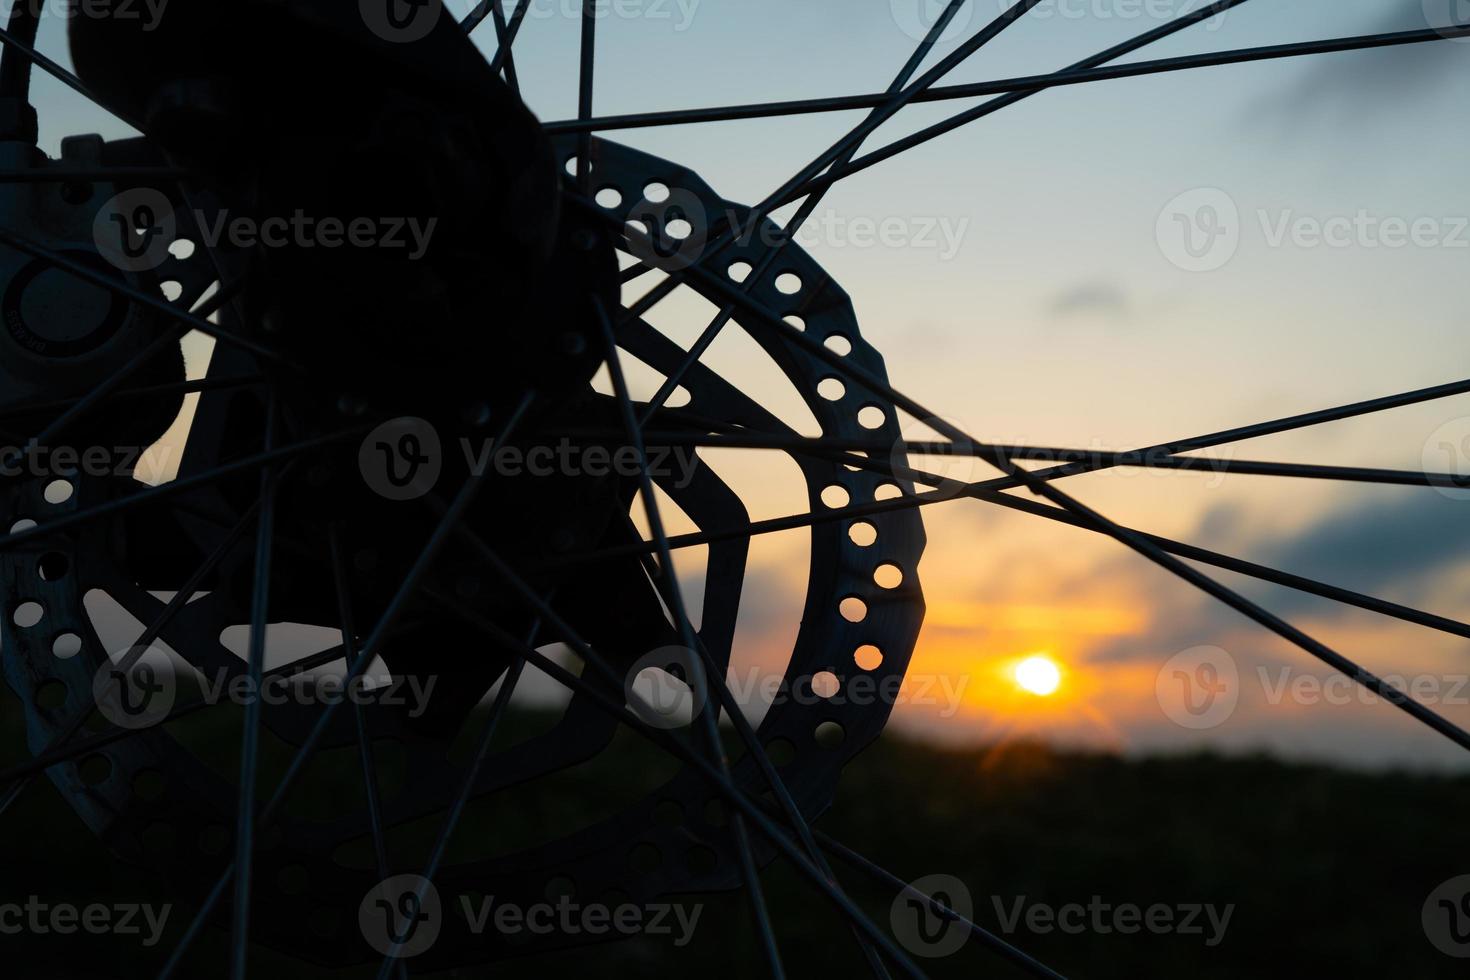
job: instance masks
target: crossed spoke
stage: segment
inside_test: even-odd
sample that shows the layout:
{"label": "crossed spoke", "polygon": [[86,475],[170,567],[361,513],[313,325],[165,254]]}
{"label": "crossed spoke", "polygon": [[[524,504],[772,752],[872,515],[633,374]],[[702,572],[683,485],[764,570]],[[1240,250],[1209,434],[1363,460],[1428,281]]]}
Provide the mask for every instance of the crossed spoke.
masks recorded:
{"label": "crossed spoke", "polygon": [[[757,222],[785,204],[803,201],[781,242],[765,251],[748,280],[736,287],[703,268],[734,240],[731,229],[714,238],[696,264],[674,273],[621,313],[618,327],[638,318],[689,279],[720,298],[723,306],[648,403],[635,403],[629,394],[608,310],[596,306],[623,431],[577,433],[592,438],[626,438],[638,455],[641,495],[652,540],[556,559],[549,566],[635,554],[659,557],[651,576],[693,661],[693,687],[713,690],[720,702],[699,713],[705,752],[646,724],[599,688],[548,660],[533,648],[543,621],[561,631],[586,664],[620,683],[608,665],[461,521],[482,482],[476,473],[461,487],[364,643],[356,642],[339,526],[328,528],[343,646],[292,665],[291,672],[346,656],[349,681],[364,672],[411,599],[423,593],[516,654],[494,702],[468,772],[423,869],[426,881],[437,872],[489,755],[490,742],[528,661],[701,774],[736,810],[731,822],[741,870],[770,972],[780,978],[784,971],[750,844],[752,825],[842,912],[877,976],[886,976],[883,955],[912,977],[923,974],[844,893],[824,856],[828,852],[883,884],[920,898],[937,916],[963,924],[978,940],[1036,976],[1060,975],[807,824],[691,623],[675,571],[674,550],[700,544],[920,507],[958,497],[980,500],[1109,536],[1386,698],[1431,729],[1470,749],[1470,735],[1314,638],[1180,559],[1220,567],[1460,636],[1470,636],[1470,626],[1118,524],[1055,486],[1066,477],[1124,466],[1383,484],[1464,488],[1466,479],[1456,474],[1194,457],[1182,453],[1470,391],[1470,380],[1116,454],[982,443],[789,325],[749,294],[834,183],[1048,88],[1221,65],[1470,37],[1469,25],[1257,47],[1108,66],[1108,62],[1246,1],[1222,0],[1054,73],[943,87],[935,84],[1040,2],[1018,0],[917,80],[912,78],[965,0],[951,2],[889,88],[879,94],[594,117],[596,0],[582,0],[577,119],[547,124],[546,132],[578,134],[577,204],[610,221],[589,203],[594,131],[859,109],[871,110],[865,119],[751,210]],[[812,439],[726,427],[719,431],[648,431],[671,395],[738,311],[746,323],[810,354],[910,415],[930,422],[949,442]],[[770,449],[864,468],[939,489],[866,504],[671,537],[664,528],[648,463],[648,444],[706,448]],[[238,474],[259,472],[259,500],[167,605],[119,667],[125,672],[158,636],[252,523],[257,528],[247,668],[258,692],[264,669],[278,485],[298,456],[363,432],[357,428],[278,447],[273,392],[264,451],[193,476],[66,514],[30,529],[0,535],[0,551]],[[209,321],[207,307],[190,313],[3,228],[0,242],[168,318],[174,326],[83,398],[4,410],[0,419],[58,408],[62,414],[31,441],[44,443],[105,402],[256,384],[262,379],[212,379],[135,389],[120,387],[142,365],[192,329],[298,371],[284,356]],[[325,709],[264,807],[255,805],[262,706],[254,699],[246,706],[234,856],[159,976],[174,976],[190,946],[233,882],[231,978],[243,980],[247,967],[254,839],[277,813],[324,735],[337,704]],[[538,614],[524,639],[422,583],[443,546],[451,535],[465,536]],[[0,774],[2,814],[35,774],[136,733],[117,729],[74,741],[84,716],[77,716],[28,764]],[[999,97],[858,157],[865,140],[906,105],[981,96]],[[14,20],[0,35],[7,52],[0,78],[12,79],[35,64],[141,132],[142,126],[106,104],[72,74],[34,49],[34,30]],[[522,0],[507,20],[503,0],[483,0],[460,24],[467,33],[492,18],[499,45],[491,67],[519,92],[512,46],[531,4]],[[772,804],[757,800],[735,785],[720,742],[717,717],[723,706],[776,798]],[[370,737],[363,707],[356,705],[356,730],[377,868],[386,877],[389,865]],[[962,484],[891,460],[896,453],[976,456],[1001,472],[996,478]],[[115,168],[71,171],[0,171],[0,184],[184,177],[174,168]],[[529,397],[506,422],[495,442],[508,440],[529,409]],[[378,977],[408,970],[390,951]],[[215,311],[239,291],[235,283],[210,300]],[[172,709],[166,721],[205,706],[202,700]],[[777,825],[766,810],[780,810],[793,833]],[[1017,460],[1054,462],[1032,471]],[[1048,504],[1009,494],[1023,488]],[[627,281],[650,270],[632,268]]]}

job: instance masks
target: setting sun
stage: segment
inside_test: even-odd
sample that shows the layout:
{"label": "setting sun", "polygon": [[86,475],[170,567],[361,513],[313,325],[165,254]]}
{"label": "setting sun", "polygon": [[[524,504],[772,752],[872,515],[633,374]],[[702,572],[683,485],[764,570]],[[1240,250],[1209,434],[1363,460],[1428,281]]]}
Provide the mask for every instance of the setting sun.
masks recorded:
{"label": "setting sun", "polygon": [[1033,694],[1046,697],[1056,691],[1060,684],[1060,671],[1056,663],[1047,657],[1038,655],[1026,658],[1017,665],[1015,671],[1015,678],[1020,687]]}

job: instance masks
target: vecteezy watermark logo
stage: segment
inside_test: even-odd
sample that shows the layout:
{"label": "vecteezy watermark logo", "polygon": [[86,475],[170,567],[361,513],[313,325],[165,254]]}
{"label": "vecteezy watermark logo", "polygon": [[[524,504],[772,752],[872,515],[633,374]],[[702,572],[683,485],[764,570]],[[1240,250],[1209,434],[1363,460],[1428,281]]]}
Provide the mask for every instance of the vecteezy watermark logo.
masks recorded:
{"label": "vecteezy watermark logo", "polygon": [[781,248],[791,241],[807,249],[819,248],[828,250],[881,248],[908,251],[934,250],[939,261],[952,261],[962,250],[971,222],[970,217],[893,214],[881,215],[851,215],[832,208],[813,213],[794,233],[769,219],[756,220],[755,214],[726,209],[724,218],[741,246],[755,242],[769,249]]}
{"label": "vecteezy watermark logo", "polygon": [[666,646],[647,653],[633,664],[625,677],[625,699],[627,707],[644,722],[654,728],[669,730],[689,725],[703,711],[709,697],[702,664],[696,661],[696,653],[682,646]]}
{"label": "vecteezy watermark logo", "polygon": [[136,730],[151,727],[163,721],[173,709],[177,694],[176,676],[163,651],[151,648],[144,650],[134,647],[115,662],[110,660],[102,665],[94,676],[93,695],[99,714],[121,729]]}
{"label": "vecteezy watermark logo", "polygon": [[359,9],[364,22],[372,32],[385,41],[392,43],[412,43],[423,39],[431,33],[443,11],[442,0],[359,0]]}
{"label": "vecteezy watermark logo", "polygon": [[[681,33],[689,29],[702,0],[594,0],[593,17],[623,20],[670,21],[674,33]],[[558,18],[576,21],[582,17],[584,0],[520,0],[515,15],[520,16],[520,7],[525,6],[525,16],[532,20],[545,20]]]}
{"label": "vecteezy watermark logo", "polygon": [[1425,441],[1422,452],[1423,473],[1444,473],[1463,477],[1463,486],[1445,486],[1436,484],[1435,489],[1444,496],[1458,500],[1470,499],[1470,417],[1460,417],[1449,421],[1438,427]]}
{"label": "vecteezy watermark logo", "polygon": [[628,251],[645,264],[666,271],[677,271],[688,267],[700,258],[708,239],[708,216],[700,198],[693,193],[679,188],[657,191],[657,199],[647,195],[631,207],[626,219],[625,234]]}
{"label": "vecteezy watermark logo", "polygon": [[971,919],[973,915],[972,897],[966,885],[958,878],[943,874],[931,874],[913,881],[894,900],[890,908],[890,923],[895,937],[904,948],[915,955],[925,958],[938,958],[954,954],[965,944],[969,930],[958,919]]}
{"label": "vecteezy watermark logo", "polygon": [[116,195],[103,204],[95,217],[93,227],[94,242],[103,258],[118,269],[127,272],[141,272],[155,269],[168,259],[170,245],[176,239],[177,221],[173,206],[167,196],[153,189],[137,188]]}
{"label": "vecteezy watermark logo", "polygon": [[1225,649],[1214,646],[1197,646],[1178,653],[1171,657],[1157,673],[1155,693],[1158,703],[1170,720],[1183,727],[1198,730],[1213,728],[1225,722],[1234,713],[1240,694],[1239,672],[1234,659]]}
{"label": "vecteezy watermark logo", "polygon": [[1154,903],[1145,907],[1134,903],[1111,903],[1094,894],[1087,904],[1067,903],[1060,906],[1031,902],[1023,895],[1008,901],[996,896],[992,900],[1002,930],[1011,935],[1023,926],[1027,932],[1045,935],[1054,931],[1075,935],[1089,932],[1101,935],[1149,933],[1159,935],[1204,936],[1204,946],[1214,948],[1222,942],[1235,908],[1233,902],[1220,908],[1211,903]]}
{"label": "vecteezy watermark logo", "polygon": [[[695,448],[647,445],[641,455],[635,446],[584,445],[564,437],[553,443],[522,445],[461,437],[457,442],[467,470],[476,477],[491,473],[508,478],[575,478],[638,477],[645,473],[662,484],[681,489],[691,486],[701,462]],[[360,469],[370,488],[391,500],[414,500],[432,490],[442,473],[444,460],[440,438],[432,424],[420,418],[404,417],[381,424],[364,439],[359,452]]]}
{"label": "vecteezy watermark logo", "polygon": [[419,875],[403,874],[383,880],[368,891],[359,906],[359,925],[364,938],[378,953],[396,958],[411,958],[428,950],[438,938],[443,925],[442,908],[439,892],[433,882]]}
{"label": "vecteezy watermark logo", "polygon": [[367,435],[359,450],[359,466],[365,481],[372,490],[389,500],[402,501],[417,499],[432,491],[442,473],[443,459],[441,443],[436,429],[427,421],[414,417],[402,417],[385,422]]}
{"label": "vecteezy watermark logo", "polygon": [[1274,706],[1287,699],[1296,704],[1308,706],[1322,704],[1341,706],[1356,704],[1371,705],[1386,701],[1398,705],[1414,701],[1424,705],[1470,706],[1470,674],[1423,674],[1413,675],[1385,674],[1377,678],[1383,687],[1376,691],[1371,685],[1370,676],[1365,673],[1334,673],[1324,678],[1308,673],[1295,673],[1289,665],[1273,671],[1261,665],[1256,671],[1267,703]]}
{"label": "vecteezy watermark logo", "polygon": [[[1027,18],[1041,20],[1058,17],[1062,19],[1095,21],[1118,20],[1126,21],[1147,20],[1162,22],[1173,21],[1202,9],[1213,0],[1043,0],[1027,12]],[[1228,15],[1223,11],[1206,20],[1201,29],[1208,31],[1219,30]],[[1011,6],[1012,0],[1000,0],[1001,9]]]}
{"label": "vecteezy watermark logo", "polygon": [[[916,41],[923,41],[937,24],[952,0],[890,0],[891,12],[895,23],[905,34]],[[964,34],[972,19],[976,3],[964,2],[942,33],[937,43],[949,43]]]}
{"label": "vecteezy watermark logo", "polygon": [[501,935],[514,935],[526,932],[536,935],[604,935],[610,933],[626,935],[671,936],[675,947],[682,948],[691,941],[704,906],[675,903],[654,903],[645,906],[627,903],[612,906],[601,903],[582,904],[563,894],[555,903],[541,902],[525,905],[501,901],[491,896],[476,901],[466,894],[459,897],[460,908],[471,933],[482,934],[491,924]]}
{"label": "vecteezy watermark logo", "polygon": [[[1470,215],[1408,215],[1380,214],[1366,208],[1340,213],[1309,214],[1292,209],[1255,208],[1254,216],[1260,230],[1260,244],[1269,249],[1399,250],[1404,248],[1470,250]],[[1177,196],[1165,206],[1156,223],[1156,237],[1162,253],[1171,263],[1186,271],[1205,272],[1220,269],[1239,252],[1246,223],[1234,199],[1217,188],[1199,188]]]}
{"label": "vecteezy watermark logo", "polygon": [[38,17],[55,16],[68,19],[79,18],[94,20],[139,21],[142,32],[149,33],[156,29],[170,0],[19,0],[12,8],[25,8]]}
{"label": "vecteezy watermark logo", "polygon": [[1197,188],[1178,195],[1166,204],[1156,220],[1156,240],[1165,257],[1178,268],[1192,272],[1206,272],[1220,269],[1234,257],[1240,244],[1241,225],[1238,207],[1229,194],[1219,188]]}
{"label": "vecteezy watermark logo", "polygon": [[164,445],[148,447],[126,446],[49,446],[32,442],[22,446],[0,447],[0,477],[71,478],[82,476],[101,478],[113,476],[132,478],[141,470],[145,473],[166,472],[174,462],[174,448]]}
{"label": "vecteezy watermark logo", "polygon": [[141,945],[150,948],[157,945],[161,938],[173,906],[166,904],[156,907],[146,903],[120,903],[112,905],[97,903],[81,906],[68,903],[49,903],[32,894],[23,905],[15,902],[0,904],[0,935],[18,935],[24,933],[39,935],[71,935],[80,932],[97,935],[142,936]]}
{"label": "vecteezy watermark logo", "polygon": [[1454,877],[1442,883],[1431,892],[1422,907],[1421,920],[1426,936],[1437,949],[1449,956],[1459,958],[1470,958],[1470,873]]}
{"label": "vecteezy watermark logo", "polygon": [[1470,42],[1470,35],[1461,30],[1470,26],[1470,0],[1422,0],[1422,5],[1428,25],[1446,37],[1460,42]]}

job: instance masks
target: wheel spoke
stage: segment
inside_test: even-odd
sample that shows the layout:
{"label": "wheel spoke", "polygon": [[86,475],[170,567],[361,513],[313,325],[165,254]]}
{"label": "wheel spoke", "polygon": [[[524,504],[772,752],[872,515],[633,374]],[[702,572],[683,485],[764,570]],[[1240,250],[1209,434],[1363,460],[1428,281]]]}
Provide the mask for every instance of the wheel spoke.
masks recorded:
{"label": "wheel spoke", "polygon": [[[649,419],[671,396],[692,365],[699,360],[718,337],[723,328],[735,314],[735,304],[726,304],[701,332],[674,371],[669,373],[644,410],[638,421],[639,426],[646,425]],[[890,100],[907,84],[967,0],[951,0],[896,76],[883,97]],[[818,206],[825,195],[825,190],[808,196],[788,224],[786,232],[774,246],[765,250],[742,286],[743,291],[748,292],[767,275],[775,262]],[[849,163],[864,141],[860,139],[841,153],[835,162],[838,167]],[[876,115],[877,109],[868,119]]]}
{"label": "wheel spoke", "polygon": [[[644,432],[645,444],[658,448],[681,447],[776,450],[796,455],[821,455],[840,454],[843,465],[858,465],[862,457],[851,454],[903,452],[912,455],[951,455],[981,457],[997,450],[1014,459],[1057,461],[1068,463],[1095,461],[1103,468],[1140,468],[1297,478],[1407,486],[1424,486],[1463,489],[1470,485],[1470,475],[1319,464],[1305,464],[1180,455],[1141,451],[1107,451],[1041,446],[1001,445],[902,440],[886,441],[825,437],[811,438],[792,435],[731,430],[727,432]],[[572,439],[617,440],[623,436],[613,430],[568,430],[559,434]],[[935,486],[934,478],[917,482]]]}
{"label": "wheel spoke", "polygon": [[[390,870],[382,817],[382,810],[375,755],[368,724],[366,707],[360,703],[354,703],[355,730],[360,764],[363,772],[365,802],[368,814],[375,862],[380,879],[387,880]],[[328,528],[330,557],[344,654],[347,664],[356,663],[359,653],[356,643],[355,619],[353,614],[347,568],[341,540],[341,524],[333,523]],[[406,968],[399,964],[399,977],[406,980]]]}
{"label": "wheel spoke", "polygon": [[[519,94],[520,90],[513,54],[510,46],[509,31],[503,11],[504,0],[491,0],[491,8],[497,39],[498,51],[505,51],[504,72],[507,83],[513,91]],[[531,0],[523,0],[525,4]]]}
{"label": "wheel spoke", "polygon": [[[85,396],[74,402],[39,433],[28,441],[28,445],[40,446],[49,443],[80,418],[115,392],[122,383],[164,351],[177,345],[187,331],[185,326],[178,326],[161,334],[131,357],[106,380],[95,387]],[[200,308],[200,313],[205,317],[222,306],[236,290],[236,284],[217,290],[215,295]]]}
{"label": "wheel spoke", "polygon": [[[782,203],[789,199],[793,190],[811,180],[862,143],[876,129],[1008,27],[1041,0],[1017,0],[1013,4],[917,80],[893,93],[857,126],[751,210],[749,222],[753,225],[764,220]],[[701,266],[719,256],[734,239],[734,229],[727,229],[708,244],[699,258],[689,266],[674,273],[635,302],[624,315],[624,320],[644,315],[685,281],[688,275],[704,271]]]}
{"label": "wheel spoke", "polygon": [[[950,119],[926,128],[859,159],[844,167],[812,179],[785,197],[783,204],[854,174],[994,112],[1055,84],[1074,84],[1257,61],[1448,40],[1470,36],[1470,25],[1368,35],[1259,47],[1102,67],[1093,58],[1070,76],[1065,71],[1051,83],[1046,83],[1047,76],[1040,76],[1025,88],[960,113]],[[1155,39],[1142,37],[1119,47],[1133,50]],[[1106,58],[1100,55],[1099,59],[1110,60],[1122,52],[1115,48]]]}
{"label": "wheel spoke", "polygon": [[[204,583],[228,554],[239,542],[247,528],[255,521],[259,504],[251,507],[232,528],[226,537],[194,572],[118,662],[116,669],[120,675],[127,675],[179,613],[202,588]],[[91,712],[89,708],[78,712],[62,725],[59,732],[49,740],[34,757],[38,758],[49,755],[66,745],[82,727]],[[0,802],[0,815],[22,794],[33,776],[34,771],[13,785]],[[0,786],[6,781],[0,777]]]}
{"label": "wheel spoke", "polygon": [[[166,396],[240,389],[262,384],[265,380],[264,376],[253,375],[240,377],[204,378],[114,391],[102,401],[113,403],[144,399],[154,396]],[[0,409],[0,421],[58,410],[64,411],[73,407],[81,400],[74,398],[35,403]]]}
{"label": "wheel spoke", "polygon": [[5,228],[0,228],[0,243],[38,258],[59,269],[116,295],[141,305],[177,323],[199,331],[219,341],[242,349],[301,373],[302,368],[287,360],[284,356],[230,330],[179,308],[162,299],[135,288],[125,282],[100,273],[70,258]]}
{"label": "wheel spoke", "polygon": [[163,499],[187,493],[234,475],[255,470],[272,463],[293,458],[333,443],[364,435],[370,427],[360,426],[258,453],[191,476],[182,478],[92,506],[65,514],[33,527],[0,536],[0,552],[8,551],[26,543],[61,531]]}
{"label": "wheel spoke", "polygon": [[73,74],[23,41],[8,30],[0,29],[0,42],[12,53],[17,52],[100,108],[127,124],[139,133],[146,133],[142,123],[124,111],[108,104]]}
{"label": "wheel spoke", "polygon": [[[1049,88],[1231,64],[1350,51],[1454,39],[1470,32],[1464,25],[1261,46],[1135,62],[1113,67],[1080,67],[1084,62],[1056,72],[934,87],[914,97],[914,103],[929,103],[1003,94],[1032,93]],[[855,95],[621,114],[587,119],[560,119],[543,124],[548,134],[557,135],[587,131],[602,132],[651,127],[783,117],[793,115],[857,110],[879,106],[887,99],[886,93],[867,93]],[[1229,8],[1217,2],[1166,26],[1171,32]],[[1130,51],[1151,42],[1129,41]]]}
{"label": "wheel spoke", "polygon": [[[0,773],[0,785],[4,785],[56,766],[75,760],[105,747],[158,728],[204,709],[229,703],[229,701],[200,697],[174,707],[154,724],[144,727],[111,727],[95,735],[58,746]],[[343,659],[346,654],[341,644],[263,674],[266,679],[290,678]]]}
{"label": "wheel spoke", "polygon": [[[1021,467],[994,446],[985,456],[1015,486],[1022,486],[1064,508],[1088,524],[1108,534],[1193,585],[1271,630],[1396,705],[1412,717],[1463,747],[1470,750],[1470,735],[1423,705],[1411,699],[1335,651],[1256,604],[1176,558],[1138,534],[1112,522],[1052,485],[1046,471],[1032,473]],[[927,419],[939,434],[958,443],[975,444],[974,438],[947,422],[913,398],[894,389],[890,384],[826,348],[823,344],[786,323],[774,312],[695,264],[685,269],[713,291],[734,299],[753,315],[750,322],[789,340],[835,368],[842,376],[863,386],[916,419]],[[1192,439],[1168,451],[1177,452],[1209,445],[1207,436],[1203,445]],[[1246,428],[1260,435],[1269,425]],[[585,200],[577,199],[586,209],[595,213]]]}
{"label": "wheel spoke", "polygon": [[[968,497],[1088,530],[1095,530],[1062,509],[1009,494],[986,489],[987,482],[963,484],[950,481],[953,487],[859,505],[752,522],[738,527],[695,532],[669,538],[670,549],[678,550],[732,540],[905,511]],[[1143,531],[1130,529],[1172,554],[1444,632],[1470,638],[1470,624],[1465,623]],[[538,567],[556,568],[590,564],[653,552],[653,542],[644,541],[561,558]],[[851,466],[887,471],[880,460],[833,453],[832,458]],[[935,476],[906,468],[900,475],[941,480]]]}
{"label": "wheel spoke", "polygon": [[[424,590],[440,604],[508,650],[514,651],[565,687],[586,697],[591,704],[698,772],[708,784],[752,823],[797,869],[906,974],[921,980],[924,976],[911,959],[817,868],[801,851],[740,789],[725,779],[703,755],[661,729],[655,729],[592,684],[524,643],[465,603],[431,588]],[[542,601],[517,573],[471,530],[462,527],[459,534],[473,546],[494,572],[553,627],[565,642],[615,689],[621,689],[623,682],[601,656],[578,637],[577,632]]]}
{"label": "wheel spoke", "polygon": [[[596,0],[583,0],[581,11],[580,55],[578,96],[578,118],[591,118],[593,109],[595,61]],[[591,135],[589,131],[579,137],[576,176],[578,188],[584,196],[591,196]]]}
{"label": "wheel spoke", "polygon": [[936,916],[962,925],[984,945],[994,950],[1032,975],[1050,980],[1066,980],[1063,976],[993,933],[961,915],[936,898],[919,891],[859,853],[847,847],[819,830],[817,836],[821,844],[843,861],[868,874],[878,882],[925,901]]}
{"label": "wheel spoke", "polygon": [[[639,482],[644,511],[656,544],[661,576],[683,647],[690,652],[691,682],[695,690],[710,690],[708,675],[713,672],[691,625],[656,497],[655,488],[610,319],[600,300],[593,298],[594,311],[602,332],[606,361],[626,436],[634,447],[639,467]],[[745,819],[737,813],[732,820],[732,829],[736,842],[738,859],[769,970],[774,978],[783,978],[785,974],[758,871],[755,865]],[[709,744],[709,753],[719,773],[728,783],[730,773],[718,730],[718,708],[706,703],[699,712],[699,720]]]}
{"label": "wheel spoke", "polygon": [[[371,663],[374,655],[417,593],[424,578],[447,540],[456,530],[484,483],[484,472],[470,475],[456,495],[375,625],[356,662],[351,665],[343,684],[353,683]],[[342,702],[337,701],[324,708],[308,737],[298,749],[270,800],[261,812],[259,823],[264,827],[278,811],[307,763],[314,754]],[[236,868],[233,864],[225,870],[191,922],[189,927],[160,973],[159,980],[172,976],[234,876]],[[495,444],[502,444],[518,426],[530,406],[531,398],[526,396],[495,437]]]}
{"label": "wheel spoke", "polygon": [[[427,886],[431,882],[441,866],[450,841],[472,796],[486,761],[500,721],[506,711],[526,665],[525,658],[515,658],[509,666],[487,717],[473,758],[431,850],[420,876],[423,882],[416,894],[421,903]],[[398,956],[403,944],[395,941],[383,958],[377,976],[378,980],[386,980],[395,962],[403,966]],[[541,621],[538,617],[529,628],[525,644],[533,647],[541,627]]]}
{"label": "wheel spoke", "polygon": [[[235,980],[245,980],[249,939],[249,916],[253,882],[256,783],[262,715],[261,698],[253,697],[245,706],[237,800],[234,904],[232,909],[231,962],[230,976]],[[274,464],[267,464],[261,472],[248,649],[248,675],[254,691],[262,690],[275,542],[275,521],[278,487],[278,472]],[[277,399],[273,393],[266,404],[265,449],[269,452],[275,445],[278,412]]]}

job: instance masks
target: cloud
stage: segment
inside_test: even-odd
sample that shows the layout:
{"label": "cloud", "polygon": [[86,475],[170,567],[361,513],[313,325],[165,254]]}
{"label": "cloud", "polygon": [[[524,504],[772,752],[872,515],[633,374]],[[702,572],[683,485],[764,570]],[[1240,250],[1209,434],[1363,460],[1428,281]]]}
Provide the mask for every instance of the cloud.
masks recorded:
{"label": "cloud", "polygon": [[[1375,49],[1310,56],[1300,60],[1304,66],[1295,85],[1276,92],[1259,110],[1282,121],[1299,122],[1309,117],[1350,116],[1358,120],[1366,115],[1403,114],[1408,110],[1451,97],[1462,88],[1470,65],[1470,44],[1446,40]],[[1403,0],[1371,22],[1347,25],[1329,34],[1339,36],[1419,30],[1432,25],[1429,8],[1444,7],[1445,14],[1433,17],[1434,26],[1454,22],[1447,11],[1462,0]]]}
{"label": "cloud", "polygon": [[1111,316],[1124,316],[1129,310],[1130,304],[1128,298],[1122,289],[1114,285],[1102,282],[1089,282],[1075,285],[1054,296],[1049,307],[1050,314],[1056,318],[1092,314]]}
{"label": "cloud", "polygon": [[1314,525],[1287,539],[1266,544],[1258,561],[1303,575],[1375,594],[1390,593],[1407,597],[1426,595],[1432,583],[1470,559],[1470,511],[1465,501],[1453,500],[1430,489],[1417,487],[1371,499],[1364,503],[1328,513]]}

